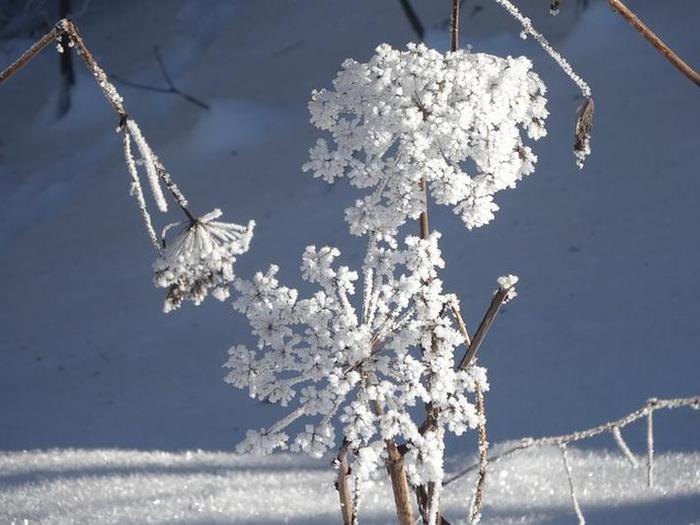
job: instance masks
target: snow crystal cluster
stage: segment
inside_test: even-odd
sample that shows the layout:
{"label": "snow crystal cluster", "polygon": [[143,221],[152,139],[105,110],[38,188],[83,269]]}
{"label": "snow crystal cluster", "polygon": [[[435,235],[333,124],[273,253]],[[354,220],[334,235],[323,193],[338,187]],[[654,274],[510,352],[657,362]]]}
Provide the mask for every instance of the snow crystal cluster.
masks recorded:
{"label": "snow crystal cluster", "polygon": [[370,62],[362,64],[348,58],[334,81],[334,90],[315,91],[309,104],[313,124],[331,134],[332,141],[320,139],[310,151],[310,159],[303,168],[330,183],[345,175],[354,187],[368,192],[345,212],[351,232],[358,235],[381,232],[392,234],[408,219],[416,219],[426,206],[421,180],[426,181],[428,192],[437,203],[450,206],[469,229],[485,225],[493,219],[498,207],[494,200],[494,193],[514,186],[524,176],[533,172],[537,156],[523,143],[522,132],[535,141],[545,135],[544,121],[547,116],[544,84],[532,70],[528,58],[505,58],[462,50],[444,54],[421,45],[409,44],[406,51],[398,51],[385,44],[378,47]]}
{"label": "snow crystal cluster", "polygon": [[[448,315],[457,298],[445,292],[436,272],[445,265],[438,247],[439,233],[434,233],[426,240],[408,236],[402,249],[373,238],[362,266],[361,307],[352,306],[360,284],[358,273],[334,263],[340,252],[334,248],[309,246],[303,255],[301,269],[303,279],[319,288],[311,297],[301,299],[297,290],[281,285],[276,276],[278,270],[274,265],[265,273],[259,273],[250,281],[238,279],[234,286],[240,295],[233,306],[246,316],[257,339],[257,348],[236,345],[229,350],[227,382],[239,388],[247,388],[251,396],[284,406],[296,405],[289,415],[269,428],[249,432],[238,448],[239,452],[268,453],[278,448],[289,448],[319,457],[343,439],[358,453],[355,466],[364,477],[380,465],[385,439],[396,439],[408,444],[405,458],[412,484],[439,480],[442,470],[443,430],[460,434],[478,424],[476,409],[468,397],[478,384],[486,390],[485,370],[477,367],[456,371],[454,353],[464,340]],[[437,415],[434,432],[422,432],[409,410],[421,403],[429,403]],[[302,416],[311,420],[291,438],[285,431]],[[341,439],[336,436],[333,419],[338,417]]]}
{"label": "snow crystal cluster", "polygon": [[[186,221],[186,226],[164,250],[154,263],[154,282],[157,287],[167,288],[167,293],[163,309],[166,313],[178,308],[184,300],[189,300],[198,305],[204,300],[210,291],[213,296],[222,301],[229,297],[229,289],[234,280],[233,265],[236,256],[247,251],[253,234],[254,220],[246,226],[215,221],[222,215],[221,210],[216,209],[194,221]],[[177,222],[165,228],[163,238],[168,229],[181,225]]]}

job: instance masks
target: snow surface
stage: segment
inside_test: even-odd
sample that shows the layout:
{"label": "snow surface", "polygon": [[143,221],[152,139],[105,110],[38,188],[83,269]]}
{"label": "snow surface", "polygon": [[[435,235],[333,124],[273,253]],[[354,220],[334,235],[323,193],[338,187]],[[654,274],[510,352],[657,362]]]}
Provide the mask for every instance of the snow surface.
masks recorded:
{"label": "snow surface", "polygon": [[[480,352],[480,364],[488,367],[491,387],[487,400],[491,441],[563,433],[621,416],[650,396],[677,397],[698,394],[700,354],[697,350],[700,282],[698,113],[698,91],[600,0],[578,15],[572,2],[551,20],[539,0],[518,2],[591,85],[596,102],[591,158],[579,174],[571,150],[577,91],[530,39],[522,42],[510,17],[485,1],[482,10],[465,10],[462,41],[485,53],[528,55],[549,89],[549,135],[536,144],[537,174],[500,199],[502,211],[489,227],[468,234],[448,210],[431,209],[431,221],[442,229],[447,287],[459,295],[471,330],[489,302],[495,277],[512,271],[520,276],[517,300],[506,306]],[[245,320],[217,301],[162,316],[162,292],[151,286],[152,251],[131,198],[115,118],[90,77],[79,68],[73,111],[56,123],[58,61],[51,49],[0,89],[0,276],[0,429],[2,512],[22,513],[61,503],[41,490],[50,488],[76,495],[93,480],[59,469],[49,485],[25,483],[40,452],[16,452],[26,449],[57,449],[58,464],[75,466],[108,448],[123,465],[130,456],[143,466],[158,458],[174,466],[186,456],[147,451],[231,450],[246,432],[282,416],[284,410],[255,402],[223,382],[227,347],[248,337]],[[331,188],[300,171],[318,135],[305,108],[313,88],[327,88],[344,57],[367,60],[381,41],[400,48],[415,38],[397,2],[327,0],[279,1],[152,0],[147,3],[94,0],[79,23],[84,37],[105,69],[138,82],[162,83],[151,49],[158,44],[177,86],[212,105],[209,113],[175,97],[120,87],[132,116],[200,214],[218,206],[233,223],[258,222],[250,252],[237,261],[237,273],[246,277],[274,262],[284,269],[283,281],[296,286],[298,259],[306,244],[342,246],[346,264],[356,267],[365,245],[349,237],[341,214],[351,195],[342,185]],[[660,483],[670,497],[621,502],[618,508],[580,495],[582,507],[592,523],[687,523],[700,520],[697,481],[700,420],[695,413],[674,412],[656,417],[658,450],[687,452],[662,457],[658,475],[689,480],[682,488]],[[535,499],[540,503],[523,523],[574,522],[559,468],[546,469],[546,457],[535,453],[511,472],[539,469],[558,494],[551,503],[533,482],[531,492],[516,492],[508,511],[494,489],[487,498],[487,519],[518,522],[518,508]],[[700,36],[689,24],[700,16],[700,2],[640,0],[631,3],[636,12],[692,64],[700,54]],[[244,477],[284,471],[289,478],[280,481],[301,491],[297,476],[317,475],[315,498],[330,510],[336,494],[326,488],[327,469],[306,458],[277,457],[241,472],[240,490],[256,490]],[[441,2],[414,2],[428,30],[428,44],[446,47],[446,10]],[[115,512],[129,501],[92,485],[91,502]],[[136,482],[146,469],[136,467],[111,480],[147,494],[154,489]],[[469,436],[448,443],[457,462],[475,449]],[[3,42],[0,61],[7,63],[31,42]],[[278,510],[264,501],[245,512]],[[639,451],[643,432],[625,437]],[[12,462],[25,474],[5,478]],[[218,478],[210,481],[206,497],[217,494]],[[584,474],[573,449],[574,477]],[[607,488],[630,485],[626,476]],[[166,485],[159,497],[182,487]],[[448,507],[458,492],[447,489]],[[258,516],[251,523],[275,521]],[[600,439],[593,446],[612,446]]]}
{"label": "snow surface", "polygon": [[[229,453],[197,451],[178,453],[100,449],[96,450],[64,449],[60,450],[0,453],[0,523],[60,524],[77,523],[126,524],[164,523],[199,524],[266,524],[288,523],[309,525],[340,522],[340,517],[332,472],[327,462],[311,461],[298,455],[281,454],[265,458],[240,457]],[[657,487],[647,488],[644,467],[632,468],[622,455],[572,450],[568,451],[580,504],[586,520],[594,524],[649,523],[672,525],[699,523],[700,489],[700,453],[668,453],[656,458]],[[483,525],[529,524],[548,525],[576,523],[560,452],[556,448],[525,452],[493,466],[487,486]],[[373,483],[362,500],[360,515],[362,524],[395,524],[390,486],[384,478]],[[465,477],[445,490],[444,512],[453,523],[463,523],[474,477]]]}

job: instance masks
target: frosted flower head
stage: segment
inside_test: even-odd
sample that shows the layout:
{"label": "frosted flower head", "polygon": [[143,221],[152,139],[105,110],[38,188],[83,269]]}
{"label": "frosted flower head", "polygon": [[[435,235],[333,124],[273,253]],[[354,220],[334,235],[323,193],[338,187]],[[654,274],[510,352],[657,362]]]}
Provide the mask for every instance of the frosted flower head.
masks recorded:
{"label": "frosted flower head", "polygon": [[[448,314],[455,297],[444,293],[437,271],[445,265],[438,245],[440,234],[434,231],[427,240],[408,236],[401,247],[372,238],[360,273],[336,264],[341,252],[334,247],[307,247],[302,256],[301,273],[304,280],[318,289],[305,299],[297,291],[282,285],[277,278],[278,268],[274,266],[266,273],[259,272],[252,280],[237,279],[234,285],[240,295],[233,306],[247,317],[258,343],[252,348],[236,344],[229,351],[226,382],[238,388],[246,388],[253,397],[291,407],[290,413],[267,429],[247,434],[238,451],[269,450],[283,446],[319,457],[335,445],[339,435],[363,458],[362,450],[380,450],[385,439],[401,439],[413,452],[414,464],[426,479],[437,480],[435,470],[429,467],[429,462],[441,461],[442,449],[436,449],[435,440],[421,438],[420,423],[414,420],[413,406],[428,401],[441,414],[435,425],[459,434],[478,423],[474,406],[467,396],[474,391],[474,385],[485,381],[484,370],[474,366],[462,371],[455,369],[455,351],[465,341]],[[297,420],[304,418],[306,424],[296,434],[288,430]],[[375,463],[366,461],[363,469]]]}
{"label": "frosted flower head", "polygon": [[[167,294],[163,309],[166,313],[178,308],[184,300],[189,300],[198,306],[211,291],[213,296],[222,301],[229,297],[229,288],[234,279],[233,265],[236,256],[247,251],[253,235],[254,221],[250,221],[247,226],[215,221],[223,214],[218,208],[211,212],[193,221],[188,222],[186,227],[166,246],[154,264],[154,282],[157,287],[167,288]],[[163,238],[169,228],[180,224],[169,225],[164,231]]]}
{"label": "frosted flower head", "polygon": [[320,139],[310,151],[310,159],[302,168],[331,183],[344,176],[356,187],[368,192],[345,212],[351,232],[358,235],[381,232],[392,234],[408,219],[416,219],[425,208],[425,198],[419,182],[425,179],[430,194],[437,203],[450,206],[469,229],[487,224],[499,208],[492,198],[496,192],[513,187],[524,176],[533,172],[536,157],[523,141],[522,133],[535,140],[545,136],[544,120],[547,116],[544,84],[532,70],[528,58],[499,57],[461,50],[444,54],[421,45],[409,44],[407,51],[398,51],[385,44],[378,47],[374,56],[365,64],[346,59],[334,82],[332,90],[314,91],[309,106],[312,124],[331,134],[331,140]]}

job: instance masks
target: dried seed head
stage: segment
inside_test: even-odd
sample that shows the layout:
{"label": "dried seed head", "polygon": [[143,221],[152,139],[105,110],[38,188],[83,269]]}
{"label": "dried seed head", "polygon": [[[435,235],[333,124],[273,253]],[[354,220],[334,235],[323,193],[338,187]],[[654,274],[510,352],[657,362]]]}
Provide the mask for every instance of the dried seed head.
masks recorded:
{"label": "dried seed head", "polygon": [[575,132],[574,155],[575,153],[577,166],[582,170],[587,156],[591,153],[590,140],[594,110],[594,103],[592,98],[588,97],[579,109]]}
{"label": "dried seed head", "polygon": [[[247,252],[253,233],[254,221],[250,221],[247,226],[214,221],[222,214],[220,210],[215,210],[189,223],[185,229],[179,233],[170,245],[165,247],[162,254],[154,264],[154,282],[157,287],[168,288],[164,309],[166,313],[178,308],[184,300],[189,300],[197,305],[201,303],[211,290],[212,295],[223,302],[229,295],[229,288],[234,278],[233,265],[235,256]],[[164,229],[165,234],[170,227]]]}

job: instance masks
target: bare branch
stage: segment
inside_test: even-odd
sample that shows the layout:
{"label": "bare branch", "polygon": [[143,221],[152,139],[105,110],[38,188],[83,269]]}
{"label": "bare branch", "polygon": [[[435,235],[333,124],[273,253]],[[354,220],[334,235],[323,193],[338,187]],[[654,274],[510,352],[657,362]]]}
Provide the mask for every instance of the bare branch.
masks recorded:
{"label": "bare branch", "polygon": [[667,45],[646,25],[620,0],[608,0],[610,6],[626,20],[650,43],[676,68],[699,87],[700,85],[700,74],[684,61]]}
{"label": "bare branch", "polygon": [[60,31],[57,25],[50,31],[44,35],[41,39],[36,42],[15,61],[12,63],[0,73],[0,85],[10,78],[47,47],[53,43],[59,38]]}
{"label": "bare branch", "polygon": [[424,41],[425,32],[424,28],[417,14],[413,8],[409,0],[399,0],[402,8],[411,25],[419,40]]}
{"label": "bare branch", "polygon": [[110,78],[116,82],[129,87],[164,94],[174,94],[195,105],[205,110],[209,110],[210,106],[194,96],[184,92],[175,85],[166,67],[158,46],[154,46],[154,51],[155,57],[162,75],[168,87],[167,88],[134,82],[127,80],[120,76],[110,73]]}
{"label": "bare branch", "polygon": [[[516,445],[491,458],[491,464],[507,458],[519,451],[534,447],[547,446],[557,446],[587,439],[608,432],[613,432],[615,428],[623,428],[632,423],[647,416],[652,412],[659,410],[669,410],[684,407],[700,410],[700,395],[684,398],[660,399],[651,399],[642,407],[630,413],[619,419],[594,427],[585,430],[563,435],[538,438],[524,438]],[[479,464],[475,463],[445,481],[444,485],[450,484],[478,468]],[[652,436],[652,449],[653,447],[653,434]]]}
{"label": "bare branch", "polygon": [[479,470],[472,501],[470,507],[469,513],[470,523],[473,525],[480,523],[481,517],[481,508],[483,503],[488,461],[488,449],[489,445],[487,437],[486,420],[485,405],[483,392],[480,385],[477,384],[476,388],[477,406],[477,411],[479,419],[479,424],[478,428],[479,434]]}
{"label": "bare branch", "polygon": [[490,304],[475,334],[468,347],[467,351],[458,366],[458,369],[466,369],[472,362],[475,358],[478,350],[481,344],[485,338],[493,323],[501,307],[508,297],[511,288],[507,289],[500,287],[493,296]]}
{"label": "bare branch", "polygon": [[578,520],[579,525],[585,525],[585,520],[577,497],[572,477],[572,470],[568,459],[567,448],[566,444],[561,444],[560,448],[568,482],[571,500]]}

